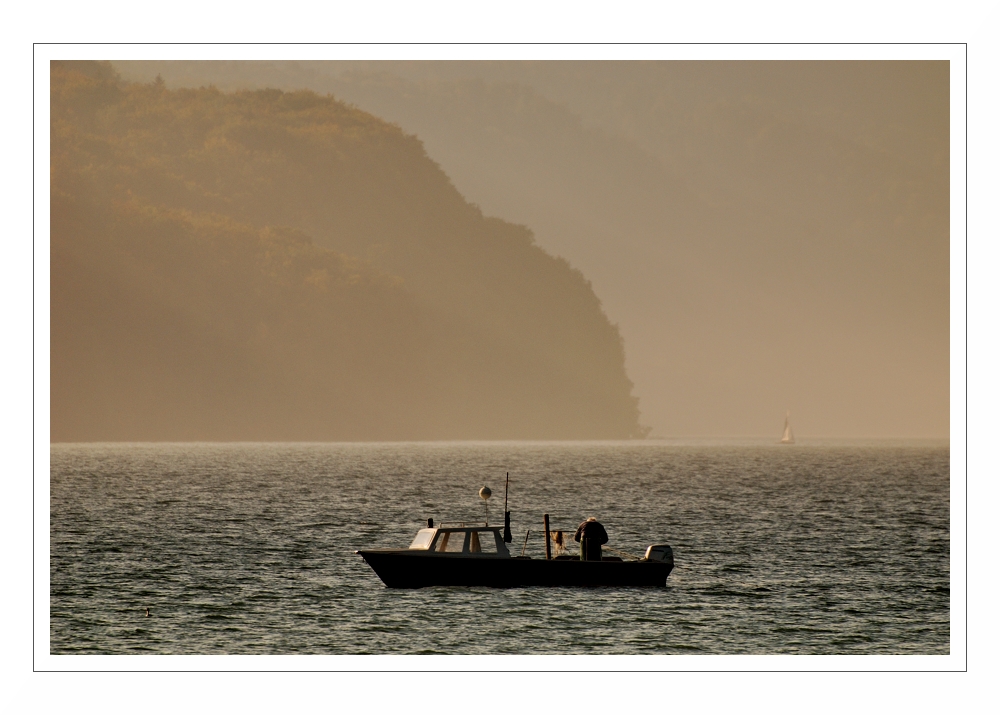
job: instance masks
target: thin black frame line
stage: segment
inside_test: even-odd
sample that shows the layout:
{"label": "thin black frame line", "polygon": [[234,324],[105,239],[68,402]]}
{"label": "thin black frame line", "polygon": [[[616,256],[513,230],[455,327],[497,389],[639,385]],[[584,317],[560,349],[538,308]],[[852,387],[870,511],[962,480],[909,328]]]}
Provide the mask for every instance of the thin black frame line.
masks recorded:
{"label": "thin black frame line", "polygon": [[[235,672],[258,673],[428,673],[442,672],[471,673],[498,672],[493,669],[464,669],[443,671],[439,670],[324,670],[320,669],[312,670],[247,670],[243,671],[229,670],[177,670],[147,669],[139,670],[53,669],[34,672],[67,673],[226,673]],[[955,673],[968,672],[961,670],[921,670],[913,671],[891,670],[718,670],[593,670],[581,669],[572,672],[607,673],[778,673],[903,673],[907,672],[926,673]],[[501,672],[522,673],[549,673],[564,674],[566,670],[506,670]]]}
{"label": "thin black frame line", "polygon": [[[35,622],[36,581],[35,560],[36,549],[35,538],[36,486],[34,477],[36,472],[36,451],[35,447],[36,439],[36,410],[35,397],[36,379],[35,364],[36,356],[35,347],[36,331],[35,318],[36,314],[35,293],[36,226],[35,219],[36,204],[35,181],[35,152],[37,148],[35,134],[36,112],[35,73],[36,49],[33,44],[32,53],[32,145],[33,149],[32,174],[32,315],[32,390],[33,396],[32,405],[32,563],[32,670],[36,673]],[[51,550],[48,556],[51,562]],[[51,481],[51,472],[49,477]]]}
{"label": "thin black frame line", "polygon": [[[293,46],[505,46],[646,46],[669,47],[708,46],[958,46],[965,45],[967,54],[968,42],[836,42],[814,43],[790,42],[707,42],[701,43],[681,42],[677,43],[663,42],[403,42],[385,42],[363,41],[361,42],[150,42],[146,43],[126,42],[35,42],[32,47],[41,45],[78,46]],[[853,61],[851,60],[832,60],[836,61]]]}
{"label": "thin black frame line", "polygon": [[[964,67],[965,71],[965,201],[965,347],[965,367],[966,371],[965,384],[965,509],[965,571],[966,575],[965,612],[965,661],[966,673],[968,669],[968,558],[968,471],[969,456],[968,423],[968,232],[968,89],[968,43],[965,47]],[[949,465],[949,480],[951,475],[951,470]]]}

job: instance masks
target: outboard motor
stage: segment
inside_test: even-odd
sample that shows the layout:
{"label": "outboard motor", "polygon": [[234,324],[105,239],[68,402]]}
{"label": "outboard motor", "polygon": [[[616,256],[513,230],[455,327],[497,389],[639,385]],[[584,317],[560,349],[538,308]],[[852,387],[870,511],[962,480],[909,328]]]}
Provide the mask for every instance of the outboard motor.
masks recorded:
{"label": "outboard motor", "polygon": [[674,562],[672,549],[669,545],[663,544],[653,545],[648,547],[645,553],[644,560],[666,563],[672,566]]}

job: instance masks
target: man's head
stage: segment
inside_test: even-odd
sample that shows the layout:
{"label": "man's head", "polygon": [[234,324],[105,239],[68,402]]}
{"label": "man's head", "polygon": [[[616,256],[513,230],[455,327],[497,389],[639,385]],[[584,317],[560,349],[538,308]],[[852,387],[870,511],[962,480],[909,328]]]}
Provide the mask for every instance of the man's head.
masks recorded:
{"label": "man's head", "polygon": [[590,516],[592,517],[588,517],[586,521],[589,522],[591,522],[596,521],[596,517]]}

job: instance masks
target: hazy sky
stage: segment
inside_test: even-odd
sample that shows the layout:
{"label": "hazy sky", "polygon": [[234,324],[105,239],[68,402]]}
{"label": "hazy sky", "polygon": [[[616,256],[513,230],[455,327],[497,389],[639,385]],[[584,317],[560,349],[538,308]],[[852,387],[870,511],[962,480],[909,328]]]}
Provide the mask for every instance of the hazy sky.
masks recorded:
{"label": "hazy sky", "polygon": [[787,408],[799,437],[945,437],[949,428],[948,64],[928,62],[652,62],[130,63],[116,63],[126,77],[149,80],[159,72],[171,87],[214,83],[223,88],[270,86],[328,91],[417,135],[466,198],[490,214],[530,227],[540,245],[583,271],[624,338],[628,373],[653,436],[779,436]]}

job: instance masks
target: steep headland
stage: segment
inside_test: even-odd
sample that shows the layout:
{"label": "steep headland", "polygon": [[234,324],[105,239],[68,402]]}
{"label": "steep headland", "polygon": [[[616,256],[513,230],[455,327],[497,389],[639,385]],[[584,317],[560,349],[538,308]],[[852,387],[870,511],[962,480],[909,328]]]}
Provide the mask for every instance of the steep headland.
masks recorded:
{"label": "steep headland", "polygon": [[52,441],[628,438],[645,434],[625,370],[622,340],[582,273],[535,245],[531,230],[489,217],[463,199],[417,138],[367,113],[313,92],[267,90],[225,93],[213,88],[169,90],[163,82],[125,83],[105,63],[54,63],[51,72],[51,358]]}

